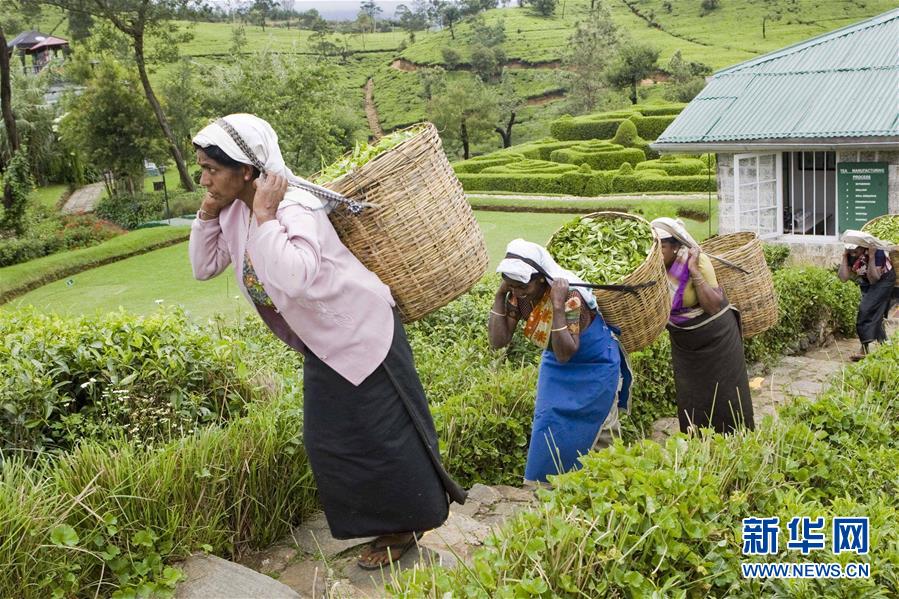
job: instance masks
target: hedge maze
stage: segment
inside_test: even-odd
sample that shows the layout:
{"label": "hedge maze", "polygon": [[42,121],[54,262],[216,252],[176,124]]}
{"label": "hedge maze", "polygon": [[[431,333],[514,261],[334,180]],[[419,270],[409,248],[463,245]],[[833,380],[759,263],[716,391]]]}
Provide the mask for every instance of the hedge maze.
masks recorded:
{"label": "hedge maze", "polygon": [[560,194],[590,196],[615,193],[680,192],[716,191],[714,156],[660,156],[649,148],[649,143],[660,135],[682,109],[684,105],[665,105],[593,114],[577,117],[565,116],[552,123],[553,137],[515,146],[454,164],[454,168],[466,191]]}

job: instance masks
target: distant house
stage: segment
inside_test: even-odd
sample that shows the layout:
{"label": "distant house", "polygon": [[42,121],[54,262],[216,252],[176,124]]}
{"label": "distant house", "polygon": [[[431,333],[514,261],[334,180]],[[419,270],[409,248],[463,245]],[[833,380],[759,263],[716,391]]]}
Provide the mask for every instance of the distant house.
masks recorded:
{"label": "distant house", "polygon": [[662,152],[716,153],[720,233],[749,229],[766,238],[786,243],[807,259],[824,264],[834,260],[840,253],[839,235],[847,229],[859,228],[869,219],[888,212],[899,213],[899,8],[871,19],[814,38],[717,72],[702,91],[650,147]]}
{"label": "distant house", "polygon": [[[9,52],[18,54],[24,71],[26,74],[38,73],[49,65],[51,61],[59,59],[61,53],[63,60],[69,51],[69,42],[64,39],[34,31],[28,31],[20,34],[8,42],[7,47]],[[25,56],[31,56],[30,66]]]}

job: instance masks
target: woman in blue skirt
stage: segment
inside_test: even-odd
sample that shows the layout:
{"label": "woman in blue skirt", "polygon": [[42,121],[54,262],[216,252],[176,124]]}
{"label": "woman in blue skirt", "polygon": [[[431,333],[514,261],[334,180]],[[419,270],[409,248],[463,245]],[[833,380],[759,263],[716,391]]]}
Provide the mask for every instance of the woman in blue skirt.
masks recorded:
{"label": "woman in blue skirt", "polygon": [[616,335],[620,332],[603,321],[592,292],[583,287],[569,288],[569,284],[584,282],[572,273],[560,267],[542,246],[517,238],[508,244],[506,257],[497,268],[503,279],[490,312],[488,327],[491,346],[496,349],[508,346],[520,321],[524,335],[532,342],[544,349],[540,366],[535,412],[525,474],[526,483],[546,482],[548,475],[560,473],[578,467],[578,458],[589,450],[609,446],[614,436],[619,435],[618,410],[627,410],[632,375]]}

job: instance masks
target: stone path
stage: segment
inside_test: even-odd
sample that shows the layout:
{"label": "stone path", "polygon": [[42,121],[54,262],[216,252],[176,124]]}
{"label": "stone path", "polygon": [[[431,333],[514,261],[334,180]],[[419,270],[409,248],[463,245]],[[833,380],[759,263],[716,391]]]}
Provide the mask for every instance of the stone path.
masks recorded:
{"label": "stone path", "polygon": [[369,78],[364,87],[364,102],[367,121],[370,129],[375,139],[378,139],[384,136],[384,132],[381,126],[377,109],[374,99],[374,82],[373,78]]}
{"label": "stone path", "polygon": [[96,204],[102,196],[105,190],[105,184],[100,182],[87,185],[74,191],[65,203],[61,210],[62,214],[81,214],[93,211]]}
{"label": "stone path", "polygon": [[452,504],[447,522],[440,528],[425,534],[416,550],[410,550],[393,568],[380,571],[366,571],[355,565],[363,544],[371,539],[336,540],[331,537],[323,514],[317,514],[295,529],[290,537],[264,551],[246,556],[239,561],[242,565],[270,576],[291,589],[304,599],[325,597],[347,599],[377,598],[387,596],[383,588],[397,572],[422,564],[437,563],[453,567],[460,561],[468,561],[476,549],[481,546],[493,527],[500,525],[513,514],[532,505],[535,499],[532,491],[509,486],[490,487],[478,484],[470,490],[468,500],[464,506]]}

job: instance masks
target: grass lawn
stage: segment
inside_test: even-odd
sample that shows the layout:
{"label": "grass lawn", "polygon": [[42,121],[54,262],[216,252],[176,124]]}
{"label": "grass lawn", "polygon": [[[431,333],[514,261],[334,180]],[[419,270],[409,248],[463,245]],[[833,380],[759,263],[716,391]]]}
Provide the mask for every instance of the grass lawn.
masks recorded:
{"label": "grass lawn", "polygon": [[9,308],[31,305],[42,311],[70,314],[103,313],[117,310],[121,307],[130,312],[146,314],[155,310],[159,304],[182,306],[194,316],[204,319],[219,312],[231,320],[250,314],[250,307],[243,298],[235,299],[239,294],[231,267],[216,279],[208,281],[196,281],[193,277],[188,259],[187,242],[178,244],[83,272],[41,287],[3,306]]}
{"label": "grass lawn", "polygon": [[[38,288],[3,306],[9,308],[31,305],[41,310],[70,314],[77,314],[113,311],[121,307],[130,312],[144,314],[155,311],[159,299],[166,305],[181,305],[198,319],[205,319],[219,313],[232,321],[255,313],[239,294],[231,267],[216,279],[208,281],[194,281],[189,264],[186,243],[176,245],[93,269]],[[490,270],[494,269],[504,254],[506,245],[512,238],[520,237],[544,244],[557,227],[571,219],[573,215],[488,212],[479,211],[475,215],[484,232],[490,257]]]}
{"label": "grass lawn", "polygon": [[142,229],[118,236],[97,245],[80,249],[64,251],[0,269],[0,301],[13,297],[25,290],[32,289],[47,282],[67,278],[67,273],[83,272],[92,267],[157,247],[176,242],[180,239],[185,239],[189,232],[188,228],[166,226]]}
{"label": "grass lawn", "polygon": [[37,188],[29,195],[32,202],[45,207],[51,210],[56,210],[59,201],[62,196],[68,189],[68,185],[64,184],[54,184]]}

